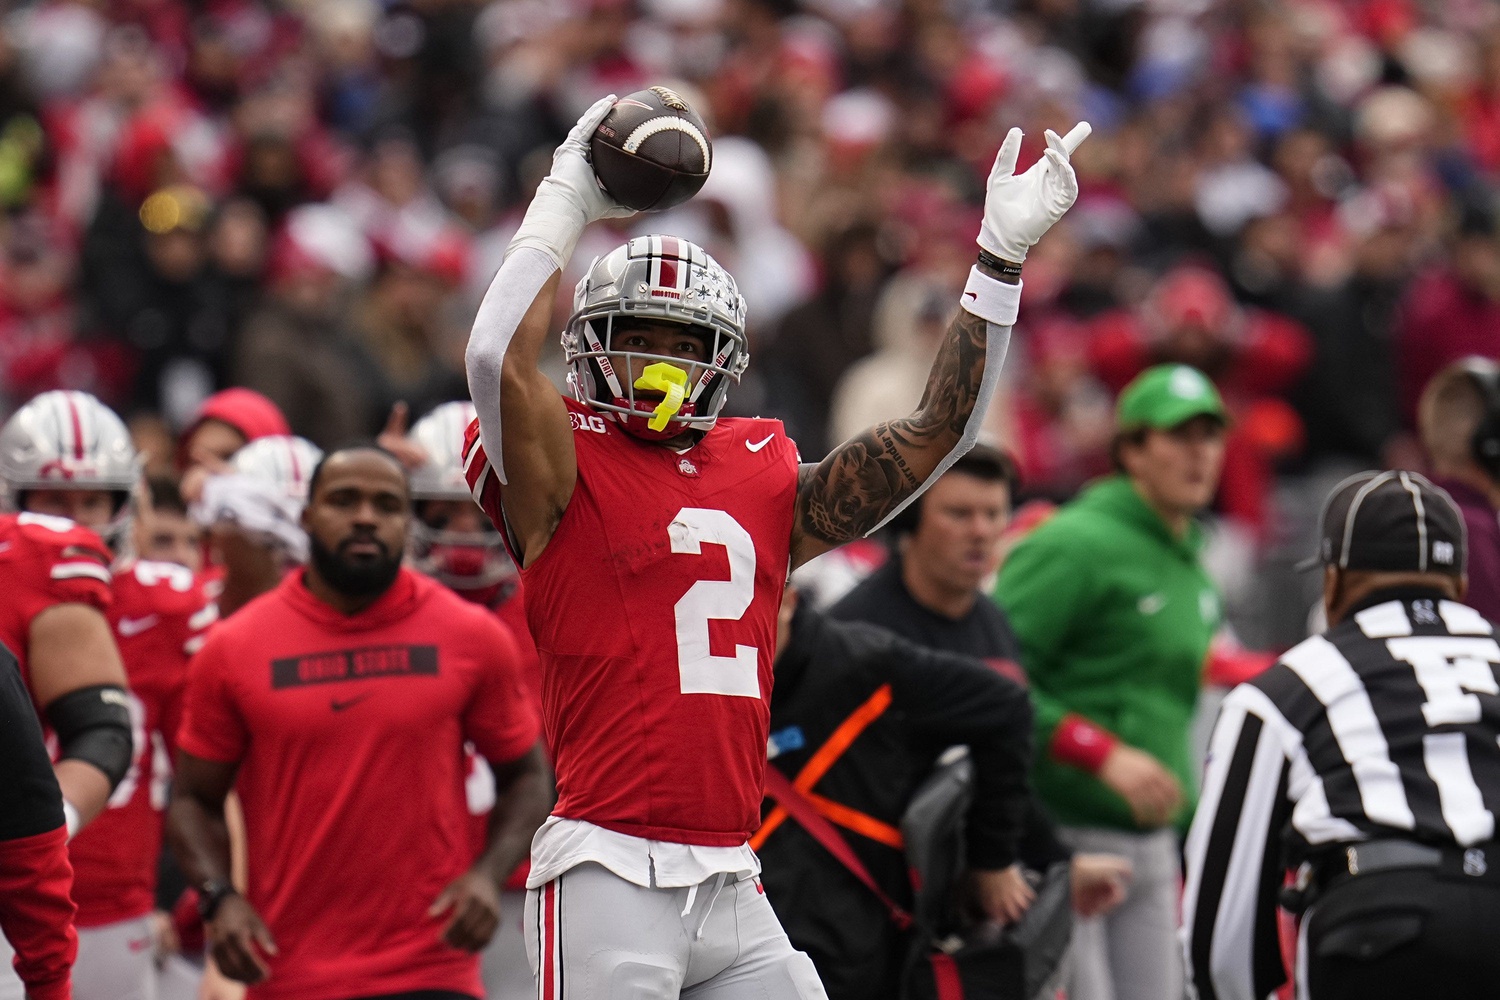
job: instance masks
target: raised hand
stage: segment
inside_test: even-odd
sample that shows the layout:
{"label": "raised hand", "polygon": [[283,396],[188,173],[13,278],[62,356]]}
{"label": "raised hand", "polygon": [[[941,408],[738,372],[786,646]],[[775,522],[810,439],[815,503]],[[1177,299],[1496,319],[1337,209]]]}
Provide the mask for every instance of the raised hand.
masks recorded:
{"label": "raised hand", "polygon": [[1041,158],[1021,175],[1014,174],[1023,136],[1020,128],[1011,128],[1000,148],[987,184],[983,222],[977,242],[983,249],[1003,260],[1018,264],[1023,261],[1028,251],[1073,204],[1078,195],[1077,180],[1070,162],[1071,155],[1092,131],[1088,122],[1080,122],[1064,138],[1049,129],[1045,134],[1048,147]]}
{"label": "raised hand", "polygon": [[612,94],[598,100],[583,114],[554,154],[552,176],[577,187],[591,222],[607,218],[616,218],[634,215],[634,211],[613,200],[598,183],[590,161],[589,144],[594,131],[615,103],[616,96]]}
{"label": "raised hand", "polygon": [[594,131],[613,105],[616,95],[609,95],[596,102],[583,114],[554,154],[552,170],[542,181],[510,246],[511,250],[525,246],[533,247],[548,255],[560,270],[565,266],[584,228],[601,219],[626,217],[635,213],[612,199],[597,182],[589,157],[589,141]]}
{"label": "raised hand", "polygon": [[427,463],[429,457],[424,449],[408,436],[409,410],[408,405],[403,401],[399,401],[394,404],[383,429],[377,439],[377,444],[397,457],[409,472],[420,468]]}

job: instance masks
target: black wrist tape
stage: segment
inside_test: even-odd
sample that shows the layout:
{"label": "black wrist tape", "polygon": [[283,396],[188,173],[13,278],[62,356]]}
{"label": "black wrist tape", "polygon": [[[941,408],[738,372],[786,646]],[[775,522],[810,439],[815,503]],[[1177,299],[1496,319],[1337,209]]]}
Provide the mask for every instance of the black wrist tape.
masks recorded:
{"label": "black wrist tape", "polygon": [[1020,276],[1022,272],[1021,265],[1004,260],[981,247],[978,252],[978,262],[986,267],[991,268],[1007,276]]}

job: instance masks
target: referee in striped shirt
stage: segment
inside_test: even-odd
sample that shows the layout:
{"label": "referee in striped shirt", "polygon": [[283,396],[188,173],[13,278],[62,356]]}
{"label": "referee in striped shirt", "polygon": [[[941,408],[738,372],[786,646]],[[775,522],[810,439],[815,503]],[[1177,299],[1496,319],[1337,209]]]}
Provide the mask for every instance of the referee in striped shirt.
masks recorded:
{"label": "referee in striped shirt", "polygon": [[1338,485],[1324,507],[1320,558],[1329,630],[1293,648],[1272,668],[1227,696],[1214,730],[1199,807],[1187,843],[1182,937],[1191,985],[1199,1000],[1266,1000],[1286,979],[1278,936],[1277,901],[1300,916],[1294,970],[1298,1000],[1440,997],[1449,1000],[1500,996],[1500,850],[1493,811],[1500,806],[1500,650],[1493,625],[1464,603],[1466,542],[1462,517],[1448,495],[1414,472],[1362,473]]}

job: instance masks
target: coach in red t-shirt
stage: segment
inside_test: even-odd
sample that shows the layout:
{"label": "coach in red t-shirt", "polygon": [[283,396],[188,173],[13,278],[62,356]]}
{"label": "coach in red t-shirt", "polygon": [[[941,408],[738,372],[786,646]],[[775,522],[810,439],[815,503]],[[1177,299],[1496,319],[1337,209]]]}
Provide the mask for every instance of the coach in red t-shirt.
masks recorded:
{"label": "coach in red t-shirt", "polygon": [[[218,627],[191,665],[185,702],[175,796],[169,819],[172,841],[186,873],[198,883],[216,960],[225,975],[252,984],[252,1000],[340,1000],[352,998],[451,1000],[482,996],[477,957],[499,920],[499,885],[528,851],[531,836],[549,809],[549,781],[538,744],[539,723],[523,688],[514,641],[491,615],[400,564],[411,510],[404,470],[393,457],[371,445],[331,453],[314,472],[303,520],[312,549],[309,564]],[[465,740],[494,765],[499,796],[486,853],[471,866],[464,790]],[[248,838],[249,885],[244,898],[232,889],[222,802],[232,787],[242,799]]]}

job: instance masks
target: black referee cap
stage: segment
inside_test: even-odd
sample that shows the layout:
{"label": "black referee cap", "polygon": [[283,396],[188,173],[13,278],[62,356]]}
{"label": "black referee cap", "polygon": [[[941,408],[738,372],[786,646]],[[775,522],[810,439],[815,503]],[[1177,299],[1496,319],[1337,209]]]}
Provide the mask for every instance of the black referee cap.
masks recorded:
{"label": "black referee cap", "polygon": [[1395,572],[1440,573],[1458,576],[1465,572],[1467,555],[1466,530],[1461,514],[1449,494],[1416,472],[1399,471],[1365,472],[1349,477],[1334,488],[1324,506],[1320,520],[1320,547],[1318,555],[1298,565],[1301,570],[1330,564],[1342,569]]}

